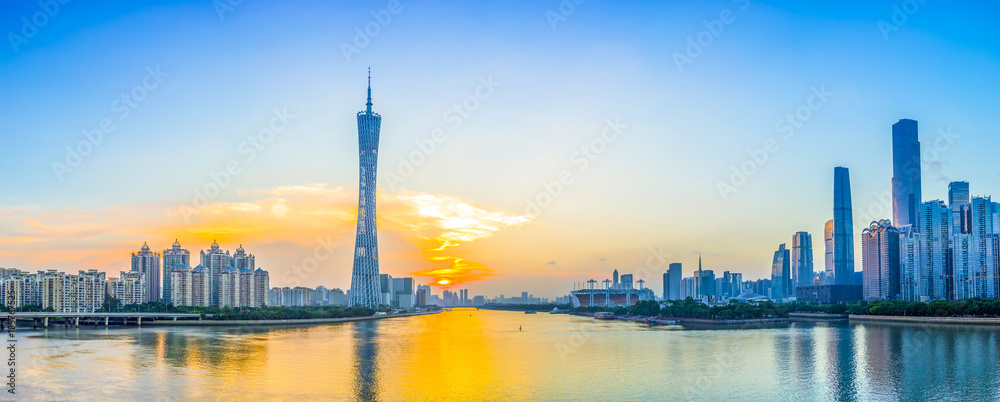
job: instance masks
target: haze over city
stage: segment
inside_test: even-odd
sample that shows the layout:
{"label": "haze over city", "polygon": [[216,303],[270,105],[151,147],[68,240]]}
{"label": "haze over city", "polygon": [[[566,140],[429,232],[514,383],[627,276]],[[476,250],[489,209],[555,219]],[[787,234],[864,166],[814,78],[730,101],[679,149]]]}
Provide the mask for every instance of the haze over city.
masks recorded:
{"label": "haze over city", "polygon": [[[381,272],[489,295],[529,292],[543,296],[565,295],[573,282],[606,278],[613,269],[656,277],[672,262],[682,262],[688,276],[702,252],[707,269],[741,271],[746,279],[769,276],[774,249],[799,230],[821,239],[825,222],[832,217],[833,166],[850,167],[856,234],[871,221],[890,217],[891,125],[903,117],[920,122],[924,200],[945,199],[949,181],[968,180],[975,195],[1000,194],[1000,173],[991,165],[999,148],[992,95],[1000,90],[1000,52],[990,12],[970,13],[951,3],[928,2],[900,15],[889,2],[816,3],[731,1],[659,4],[587,2],[425,4],[420,2],[286,5],[250,1],[227,7],[192,1],[158,5],[66,3],[29,37],[20,19],[4,19],[0,31],[21,35],[0,49],[0,125],[6,144],[0,166],[7,174],[0,186],[0,261],[24,269],[127,271],[129,254],[145,243],[163,250],[176,240],[194,252],[217,241],[227,250],[243,245],[271,275],[271,286],[349,286],[358,200],[357,112],[364,109],[369,65],[374,107],[382,116],[378,187]],[[29,2],[3,5],[7,14],[31,16],[41,6]]]}

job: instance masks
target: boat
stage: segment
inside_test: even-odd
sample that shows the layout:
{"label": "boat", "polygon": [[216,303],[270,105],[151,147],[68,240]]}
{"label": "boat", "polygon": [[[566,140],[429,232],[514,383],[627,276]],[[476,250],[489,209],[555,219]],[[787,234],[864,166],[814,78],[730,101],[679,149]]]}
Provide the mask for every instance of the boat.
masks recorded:
{"label": "boat", "polygon": [[536,311],[530,310],[529,311],[525,311],[525,314],[536,314]]}
{"label": "boat", "polygon": [[609,312],[598,312],[594,314],[594,318],[597,319],[606,320],[610,320],[615,319],[615,317],[613,313]]}

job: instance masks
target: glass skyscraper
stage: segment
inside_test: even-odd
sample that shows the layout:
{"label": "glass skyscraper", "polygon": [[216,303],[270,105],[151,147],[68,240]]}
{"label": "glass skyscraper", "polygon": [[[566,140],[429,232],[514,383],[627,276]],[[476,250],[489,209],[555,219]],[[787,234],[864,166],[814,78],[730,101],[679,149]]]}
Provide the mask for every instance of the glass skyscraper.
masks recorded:
{"label": "glass skyscraper", "polygon": [[843,285],[849,285],[853,283],[854,261],[853,219],[849,170],[844,167],[835,167],[833,236],[834,284]]}
{"label": "glass skyscraper", "polygon": [[792,238],[791,265],[794,287],[807,286],[813,285],[814,276],[812,240],[811,235],[806,232],[796,232]]}
{"label": "glass skyscraper", "polygon": [[357,117],[358,127],[360,173],[359,182],[359,198],[356,241],[349,304],[373,307],[380,304],[378,248],[376,225],[376,177],[381,116],[372,111],[370,76],[369,70],[366,110],[358,113]]}
{"label": "glass skyscraper", "polygon": [[897,227],[916,224],[919,207],[921,200],[921,175],[920,144],[918,138],[918,128],[917,121],[908,119],[902,119],[892,125],[893,163],[892,194],[893,210],[893,223]]}
{"label": "glass skyscraper", "polygon": [[771,293],[770,298],[777,300],[788,298],[792,290],[792,284],[790,266],[790,254],[788,249],[786,249],[786,244],[780,244],[779,248],[774,254],[772,266],[771,281]]}

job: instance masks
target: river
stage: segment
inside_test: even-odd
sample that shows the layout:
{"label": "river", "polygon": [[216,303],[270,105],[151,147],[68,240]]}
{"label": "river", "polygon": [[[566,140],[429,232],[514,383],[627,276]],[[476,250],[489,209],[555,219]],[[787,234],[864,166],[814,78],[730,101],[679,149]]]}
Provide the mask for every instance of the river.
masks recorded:
{"label": "river", "polygon": [[17,399],[128,400],[168,399],[447,400],[830,400],[918,400],[935,399],[1000,400],[1000,327],[879,323],[823,323],[799,322],[755,329],[696,330],[675,326],[651,327],[635,323],[595,320],[578,316],[459,309],[434,315],[303,327],[169,327],[20,330],[17,335]]}

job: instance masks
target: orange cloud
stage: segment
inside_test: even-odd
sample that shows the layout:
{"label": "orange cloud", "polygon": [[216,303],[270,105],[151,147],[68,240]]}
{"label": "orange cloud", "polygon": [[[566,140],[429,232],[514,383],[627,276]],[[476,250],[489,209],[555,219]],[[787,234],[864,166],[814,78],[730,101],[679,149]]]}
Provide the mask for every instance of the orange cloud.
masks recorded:
{"label": "orange cloud", "polygon": [[[357,192],[343,187],[329,187],[324,184],[306,184],[254,190],[236,190],[236,201],[211,202],[194,211],[190,205],[136,204],[111,206],[98,211],[86,212],[67,208],[47,209],[36,206],[0,208],[0,256],[8,265],[12,262],[27,270],[53,268],[72,272],[78,269],[98,268],[110,273],[128,269],[128,256],[147,240],[154,249],[166,248],[177,237],[192,253],[192,262],[196,264],[198,251],[215,240],[229,247],[242,244],[257,256],[257,265],[270,271],[272,286],[314,285],[334,281],[342,283],[350,272],[357,215]],[[383,271],[397,275],[407,272],[429,279],[432,284],[449,287],[467,282],[487,279],[496,273],[485,265],[456,255],[455,248],[490,236],[507,227],[527,222],[530,218],[480,206],[447,195],[413,192],[388,193],[380,190],[378,194],[378,221]],[[319,244],[332,249],[313,271],[302,269]],[[406,243],[415,248],[406,250]]]}

